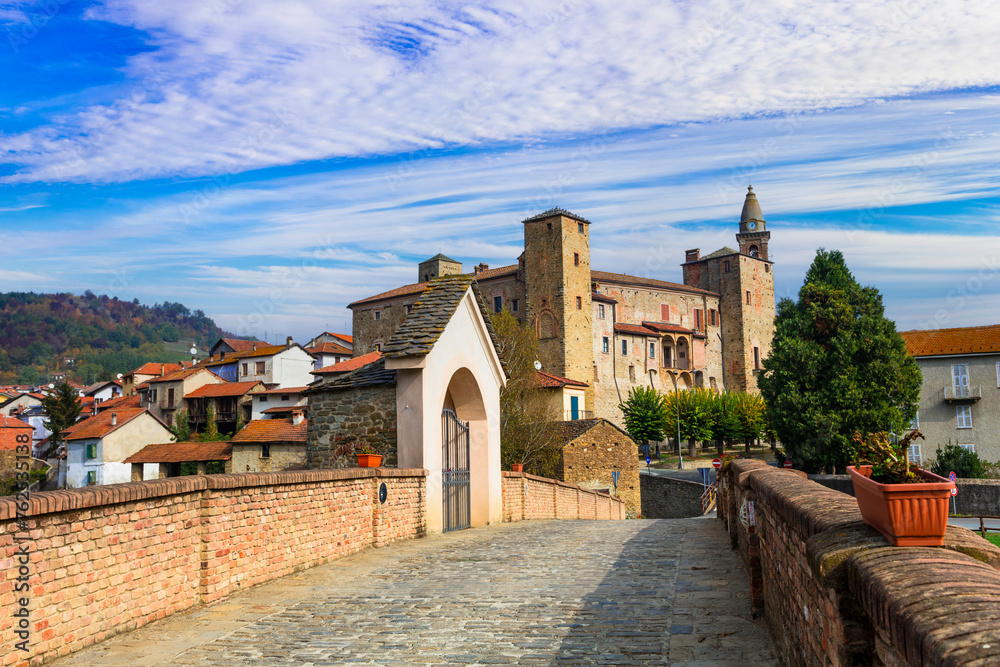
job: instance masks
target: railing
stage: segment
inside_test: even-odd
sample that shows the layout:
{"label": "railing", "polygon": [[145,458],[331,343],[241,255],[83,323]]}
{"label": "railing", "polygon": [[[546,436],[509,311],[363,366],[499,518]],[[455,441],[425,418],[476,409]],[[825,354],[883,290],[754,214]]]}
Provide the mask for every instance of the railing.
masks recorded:
{"label": "railing", "polygon": [[951,401],[968,400],[975,401],[982,399],[982,390],[981,386],[972,387],[968,386],[946,386],[944,389],[944,401]]}
{"label": "railing", "polygon": [[564,421],[570,421],[586,419],[590,419],[594,417],[594,411],[576,410],[577,411],[570,410],[566,410],[564,416]]}

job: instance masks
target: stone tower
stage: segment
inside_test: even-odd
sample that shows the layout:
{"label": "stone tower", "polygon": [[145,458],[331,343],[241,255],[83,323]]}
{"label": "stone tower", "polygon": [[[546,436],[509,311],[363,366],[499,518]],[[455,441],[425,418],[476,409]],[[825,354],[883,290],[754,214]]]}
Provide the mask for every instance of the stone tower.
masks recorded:
{"label": "stone tower", "polygon": [[524,258],[526,321],[533,325],[539,340],[539,356],[543,371],[567,378],[589,383],[585,399],[587,411],[593,409],[594,352],[593,347],[590,255],[589,250],[589,221],[567,211],[557,208],[524,220]]}
{"label": "stone tower", "polygon": [[766,231],[766,222],[751,185],[748,189],[741,215],[739,231],[737,237],[740,253],[766,260],[768,259],[768,243],[770,236],[770,232]]}
{"label": "stone tower", "polygon": [[419,264],[418,269],[418,278],[417,282],[426,282],[433,278],[441,276],[462,274],[462,264],[459,262],[439,253],[439,254]]}

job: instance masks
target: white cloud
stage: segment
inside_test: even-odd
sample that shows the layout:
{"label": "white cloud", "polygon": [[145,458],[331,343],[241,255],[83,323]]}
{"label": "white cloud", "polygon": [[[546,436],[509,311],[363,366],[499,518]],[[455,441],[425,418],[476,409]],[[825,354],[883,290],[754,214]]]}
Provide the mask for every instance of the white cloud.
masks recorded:
{"label": "white cloud", "polygon": [[160,176],[224,173],[333,157],[387,154],[447,146],[473,146],[525,139],[857,105],[872,99],[1000,83],[995,36],[1000,30],[1000,15],[989,1],[921,4],[908,0],[877,3],[756,3],[719,0],[651,6],[638,0],[548,3],[509,0],[378,5],[345,1],[324,3],[211,0],[108,0],[89,15],[148,31],[156,51],[131,57],[118,103],[68,110],[48,124],[23,133],[0,136],[0,148],[21,170],[6,181],[119,181]]}

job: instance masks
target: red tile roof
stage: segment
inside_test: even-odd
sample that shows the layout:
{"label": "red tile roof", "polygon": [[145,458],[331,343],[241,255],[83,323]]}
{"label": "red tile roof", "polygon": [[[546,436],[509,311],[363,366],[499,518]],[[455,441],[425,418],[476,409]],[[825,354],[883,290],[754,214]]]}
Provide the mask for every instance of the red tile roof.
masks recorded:
{"label": "red tile roof", "polygon": [[257,349],[245,352],[234,353],[232,356],[227,356],[226,361],[237,359],[243,360],[244,359],[265,356],[271,356],[287,350],[291,346],[283,345],[273,345],[265,347],[258,347]]}
{"label": "red tile roof", "polygon": [[[100,412],[94,416],[71,426],[63,432],[64,440],[68,441],[103,437],[144,413],[152,415],[147,410],[135,408],[128,408],[120,410]],[[117,415],[117,423],[112,425],[112,415]]]}
{"label": "red tile roof", "polygon": [[6,416],[0,415],[0,428],[13,428],[34,429],[31,425],[21,420]]}
{"label": "red tile roof", "polygon": [[221,341],[225,343],[236,352],[251,351],[260,347],[269,346],[265,341],[257,341],[228,338],[222,338]]}
{"label": "red tile roof", "polygon": [[308,405],[289,405],[287,406],[280,406],[272,407],[262,411],[262,414],[290,414],[293,412],[302,412],[304,413],[308,411]]}
{"label": "red tile roof", "polygon": [[403,296],[414,295],[422,293],[428,285],[427,281],[414,284],[406,285],[348,304],[348,308],[352,308],[355,306]]}
{"label": "red tile roof", "polygon": [[158,376],[173,372],[182,368],[181,364],[169,363],[148,362],[127,374],[133,376],[137,374],[144,375]]}
{"label": "red tile roof", "polygon": [[186,394],[184,398],[226,397],[231,396],[243,396],[257,386],[264,386],[263,382],[259,381],[248,381],[244,382],[230,382],[219,384],[211,384],[205,385]]}
{"label": "red tile roof", "polygon": [[342,373],[355,370],[380,359],[382,355],[378,350],[361,356],[346,360],[342,362],[311,371],[312,374],[317,375],[333,373]]}
{"label": "red tile roof", "polygon": [[349,343],[353,344],[353,336],[351,335],[344,334],[333,332],[329,332],[327,331],[320,335],[327,335],[336,337],[341,339]]}
{"label": "red tile roof", "polygon": [[260,393],[269,395],[282,394],[286,394],[301,393],[310,387],[307,386],[299,386],[295,387],[276,388],[268,390]]}
{"label": "red tile roof", "polygon": [[515,264],[513,265],[505,266],[486,270],[481,272],[475,273],[475,279],[478,281],[483,281],[516,275],[519,265]]}
{"label": "red tile roof", "polygon": [[568,386],[585,387],[589,386],[587,383],[569,379],[552,374],[539,371],[536,374],[536,386],[540,388],[560,388],[564,386]]}
{"label": "red tile roof", "polygon": [[670,282],[618,273],[614,273],[599,271],[591,271],[592,280],[599,282],[607,282],[665,289],[675,291],[679,291],[702,294],[717,295],[717,293],[699,288],[691,286]]}
{"label": "red tile roof", "polygon": [[339,344],[332,342],[324,342],[309,348],[305,348],[308,353],[315,354],[344,354],[348,356],[352,354],[351,350]]}
{"label": "red tile roof", "polygon": [[299,425],[293,425],[290,419],[270,419],[266,420],[252,420],[242,429],[232,437],[231,443],[282,442],[306,442],[307,420],[303,420]]}
{"label": "red tile roof", "polygon": [[615,323],[614,327],[615,333],[621,333],[651,337],[655,337],[659,334],[653,330],[640,325],[621,323]]}
{"label": "red tile roof", "polygon": [[186,441],[148,445],[138,452],[127,458],[123,463],[178,463],[208,461],[221,461],[230,460],[232,456],[232,445],[228,442],[190,442]]}
{"label": "red tile roof", "polygon": [[192,376],[200,372],[206,372],[211,373],[215,378],[222,379],[211,371],[202,367],[195,367],[175,371],[163,376],[150,379],[145,384],[150,384],[162,382],[167,382],[180,381]]}
{"label": "red tile roof", "polygon": [[899,332],[904,340],[908,354],[918,357],[967,354],[1000,353],[1000,324],[983,326],[929,330],[918,330]]}
{"label": "red tile roof", "polygon": [[138,408],[141,402],[139,394],[134,394],[127,396],[123,396],[96,404],[95,408],[98,412],[113,408],[115,409]]}
{"label": "red tile roof", "polygon": [[690,334],[694,333],[693,330],[685,328],[679,325],[671,324],[660,322],[645,321],[641,323],[643,327],[659,332]]}

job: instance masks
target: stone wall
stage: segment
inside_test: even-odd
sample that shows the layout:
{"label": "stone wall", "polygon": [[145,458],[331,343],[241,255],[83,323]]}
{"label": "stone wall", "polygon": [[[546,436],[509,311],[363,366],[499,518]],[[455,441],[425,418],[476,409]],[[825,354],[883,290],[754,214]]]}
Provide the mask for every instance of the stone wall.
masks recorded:
{"label": "stone wall", "polygon": [[997,664],[1000,660],[1000,550],[965,529],[948,527],[944,548],[892,547],[880,533],[863,523],[855,499],[806,479],[803,473],[769,467],[763,461],[737,460],[722,474],[718,514],[742,560],[751,583],[751,601],[754,614],[765,619],[781,662],[786,665],[938,665]]}
{"label": "stone wall", "polygon": [[388,467],[396,466],[397,450],[396,385],[392,384],[332,391],[319,391],[309,394],[309,417],[307,430],[306,463],[312,469],[349,467],[356,465],[353,450],[354,442],[365,441],[383,455],[382,465]]}
{"label": "stone wall", "polygon": [[[38,664],[191,607],[218,600],[236,591],[353,553],[371,545],[379,546],[425,534],[424,470],[355,469],[228,475],[194,476],[31,494],[20,526],[14,498],[0,499],[0,604],[9,611],[0,621],[3,648],[0,664],[18,662]],[[12,616],[22,598],[28,602],[28,652],[16,650],[20,620]],[[385,482],[388,493],[385,505],[378,502],[378,486]],[[14,591],[19,582],[26,584],[23,591]]]}
{"label": "stone wall", "polygon": [[638,459],[636,455],[637,445],[625,432],[608,423],[599,423],[563,446],[560,465],[561,471],[560,478],[567,483],[578,485],[584,488],[614,491],[615,487],[612,473],[618,470],[617,496],[624,501],[628,518],[636,518],[640,511],[640,485]]}
{"label": "stone wall", "polygon": [[[973,479],[959,478],[956,482],[958,492],[954,499],[953,512],[961,515],[1000,517],[1000,480],[988,479]],[[854,496],[853,485],[849,475],[809,475],[810,479],[824,486]]]}
{"label": "stone wall", "polygon": [[567,483],[523,473],[504,471],[502,483],[503,507],[503,522],[550,519],[626,519],[625,503],[605,493],[591,490]]}
{"label": "stone wall", "polygon": [[641,517],[647,519],[688,518],[703,515],[701,499],[705,487],[700,483],[666,476],[643,474],[639,476],[641,488]]}
{"label": "stone wall", "polygon": [[[412,306],[421,297],[422,291],[406,296],[388,299],[368,304],[360,305],[353,309],[352,324],[353,346],[353,356],[357,357],[374,351],[376,343],[384,346],[400,327],[406,318],[408,306]],[[379,310],[379,320],[375,319],[375,312]]]}

